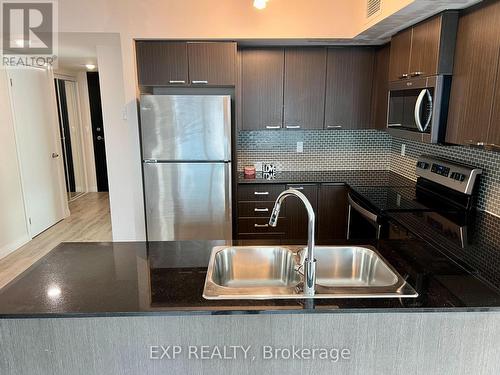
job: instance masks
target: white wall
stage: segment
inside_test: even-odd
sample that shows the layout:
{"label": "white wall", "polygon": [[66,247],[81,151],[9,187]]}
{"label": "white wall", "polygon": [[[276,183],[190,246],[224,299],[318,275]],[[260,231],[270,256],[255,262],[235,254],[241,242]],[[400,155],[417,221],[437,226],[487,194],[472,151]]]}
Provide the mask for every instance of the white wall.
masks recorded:
{"label": "white wall", "polygon": [[121,46],[118,44],[114,46],[97,46],[97,55],[99,70],[101,98],[106,146],[106,155],[109,185],[110,207],[114,241],[130,241],[144,239],[144,223],[141,175],[139,139],[137,121],[127,121],[123,76]]}
{"label": "white wall", "polygon": [[12,115],[8,90],[8,82],[5,69],[0,69],[0,258],[6,255],[30,240],[26,223],[19,168],[14,131],[14,125]]}

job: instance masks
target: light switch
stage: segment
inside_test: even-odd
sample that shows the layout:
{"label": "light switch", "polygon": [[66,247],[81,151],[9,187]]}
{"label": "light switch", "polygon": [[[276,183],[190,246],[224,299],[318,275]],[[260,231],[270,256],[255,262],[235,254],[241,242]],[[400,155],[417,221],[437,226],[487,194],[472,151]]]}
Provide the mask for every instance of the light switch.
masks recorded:
{"label": "light switch", "polygon": [[302,153],[303,151],[303,142],[297,142],[297,144],[296,149],[297,153]]}

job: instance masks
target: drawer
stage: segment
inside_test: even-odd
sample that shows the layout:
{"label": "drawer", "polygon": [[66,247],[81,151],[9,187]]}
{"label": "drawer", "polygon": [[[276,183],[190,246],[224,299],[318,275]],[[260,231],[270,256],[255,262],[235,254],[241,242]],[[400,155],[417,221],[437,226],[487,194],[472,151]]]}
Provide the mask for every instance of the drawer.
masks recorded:
{"label": "drawer", "polygon": [[238,185],[238,201],[274,201],[280,193],[286,189],[284,184],[250,184],[246,185]]}
{"label": "drawer", "polygon": [[[266,202],[267,201],[257,202],[250,202],[247,201],[243,202],[238,202],[238,217],[265,217],[269,218],[272,212],[274,205],[274,201]],[[280,217],[285,217],[285,208],[283,205],[280,211]]]}
{"label": "drawer", "polygon": [[268,224],[269,220],[268,218],[238,218],[238,234],[261,233],[286,233],[287,229],[287,218],[280,218],[276,227],[273,227]]}

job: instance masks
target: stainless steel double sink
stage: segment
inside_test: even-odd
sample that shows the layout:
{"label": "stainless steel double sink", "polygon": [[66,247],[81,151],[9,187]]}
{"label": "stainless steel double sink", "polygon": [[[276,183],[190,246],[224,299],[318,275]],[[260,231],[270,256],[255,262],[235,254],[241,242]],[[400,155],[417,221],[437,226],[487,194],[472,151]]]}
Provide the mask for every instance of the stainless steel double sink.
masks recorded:
{"label": "stainless steel double sink", "polygon": [[[203,296],[207,299],[274,299],[305,298],[302,291],[303,279],[304,248],[293,246],[222,246],[213,248],[207,273]],[[382,257],[375,248],[368,246],[315,246],[316,270],[316,292],[314,296],[306,298],[385,298],[418,297],[417,293]]]}

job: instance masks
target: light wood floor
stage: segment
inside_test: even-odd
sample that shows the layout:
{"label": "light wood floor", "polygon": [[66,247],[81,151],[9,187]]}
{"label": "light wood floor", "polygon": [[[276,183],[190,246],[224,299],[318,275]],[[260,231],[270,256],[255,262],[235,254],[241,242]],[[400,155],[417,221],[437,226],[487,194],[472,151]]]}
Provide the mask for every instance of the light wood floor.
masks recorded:
{"label": "light wood floor", "polygon": [[111,224],[108,193],[89,193],[69,203],[69,206],[71,215],[42,233],[28,243],[4,258],[0,260],[0,289],[31,265],[49,252],[61,242],[69,242],[112,241]]}

